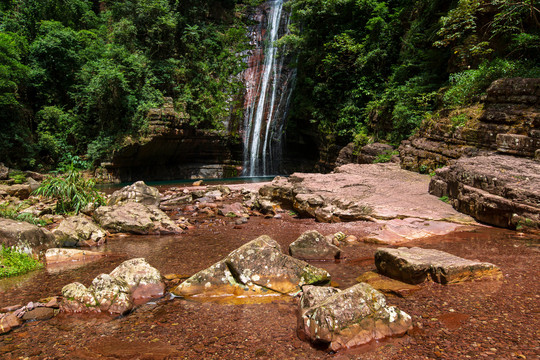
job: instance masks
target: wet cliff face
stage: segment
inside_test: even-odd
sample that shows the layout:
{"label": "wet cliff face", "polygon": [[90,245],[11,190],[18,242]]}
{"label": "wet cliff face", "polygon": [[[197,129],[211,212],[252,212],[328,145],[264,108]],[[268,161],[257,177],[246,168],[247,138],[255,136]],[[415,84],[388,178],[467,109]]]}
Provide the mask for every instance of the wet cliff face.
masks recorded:
{"label": "wet cliff face", "polygon": [[250,17],[254,21],[254,25],[249,29],[251,43],[254,47],[250,52],[247,62],[248,67],[243,74],[245,88],[244,105],[245,115],[241,134],[243,139],[244,153],[244,175],[250,176],[283,173],[282,161],[285,132],[285,122],[296,75],[295,70],[289,68],[288,64],[291,60],[291,56],[282,56],[280,50],[276,46],[275,42],[288,32],[289,15],[283,7],[284,0],[269,1],[254,9]]}

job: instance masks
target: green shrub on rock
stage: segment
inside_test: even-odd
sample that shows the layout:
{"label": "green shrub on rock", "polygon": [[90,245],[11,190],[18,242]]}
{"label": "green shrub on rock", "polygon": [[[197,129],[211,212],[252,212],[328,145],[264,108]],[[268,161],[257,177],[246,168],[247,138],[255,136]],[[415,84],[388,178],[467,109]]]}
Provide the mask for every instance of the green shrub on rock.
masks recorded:
{"label": "green shrub on rock", "polygon": [[105,201],[103,197],[96,189],[94,180],[90,179],[84,179],[81,172],[75,170],[71,170],[62,176],[51,176],[45,179],[39,188],[33,194],[57,199],[56,213],[69,213],[71,212],[78,213],[91,202],[97,205],[104,205]]}

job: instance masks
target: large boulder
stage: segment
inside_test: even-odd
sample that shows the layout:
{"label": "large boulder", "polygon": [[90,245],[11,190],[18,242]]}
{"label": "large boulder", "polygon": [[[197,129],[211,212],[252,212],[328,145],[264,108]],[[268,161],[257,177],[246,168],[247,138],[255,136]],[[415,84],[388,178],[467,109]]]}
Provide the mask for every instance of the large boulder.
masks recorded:
{"label": "large boulder", "polygon": [[160,194],[157,188],[148,186],[142,181],[137,181],[131,185],[124,187],[119,190],[114,192],[111,196],[108,202],[109,206],[121,204],[128,202],[137,202],[142,204],[149,205],[158,206],[160,202],[161,198]]}
{"label": "large boulder", "polygon": [[454,208],[461,212],[471,215],[478,220],[492,225],[520,230],[527,229],[536,230],[540,229],[540,163],[533,160],[503,155],[494,155],[459,159],[450,166],[437,170],[436,175],[432,178],[429,189],[430,193],[439,197],[447,197]]}
{"label": "large boulder", "polygon": [[164,291],[164,284],[160,272],[148,264],[146,260],[142,258],[135,258],[124,262],[113,270],[110,274],[111,277],[119,280],[127,285],[136,304],[138,301],[150,298],[162,296]]}
{"label": "large boulder", "polygon": [[110,274],[101,274],[96,277],[89,288],[78,282],[72,283],[63,287],[62,292],[63,299],[60,306],[61,310],[67,312],[108,312],[112,314],[124,314],[128,312],[136,305],[146,300],[163,296],[165,286],[158,270],[149,265],[144,259],[139,258],[126,261],[113,270]]}
{"label": "large boulder", "polygon": [[502,274],[500,270],[497,266],[490,263],[468,260],[439,250],[431,249],[424,249],[415,247],[411,248],[401,247],[397,249],[392,249],[384,248],[378,249],[375,255],[375,263],[377,268],[380,273],[389,277],[411,284],[418,284],[430,279],[436,282],[444,284],[456,283],[483,278],[494,279],[498,279],[502,278]]}
{"label": "large boulder", "polygon": [[330,281],[330,275],[324,270],[313,266],[305,262],[283,254],[278,243],[269,237],[264,235],[247,243],[232,252],[224,259],[207,269],[203,270],[189,278],[172,291],[175,295],[184,296],[202,295],[211,296],[221,295],[226,296],[245,294],[249,295],[277,293],[286,294],[298,292],[304,284],[322,284]]}
{"label": "large boulder", "polygon": [[304,232],[298,239],[289,245],[289,252],[291,256],[302,259],[329,260],[333,260],[339,258],[341,253],[341,249],[330,242],[325,236],[314,230]]}
{"label": "large boulder", "polygon": [[387,306],[385,297],[379,292],[369,285],[364,283],[360,283],[342,291],[305,285],[300,303],[300,310],[298,323],[300,336],[320,345],[324,345],[334,351],[360,345],[386,337],[400,335],[412,328],[412,320],[409,315],[393,306]]}
{"label": "large boulder", "polygon": [[3,245],[17,248],[25,252],[38,252],[45,249],[58,246],[57,245],[54,235],[49,231],[32,224],[25,222],[2,218],[0,218],[0,241]]}
{"label": "large boulder", "polygon": [[70,217],[61,222],[60,225],[52,232],[61,246],[73,247],[84,246],[98,246],[102,244],[106,241],[106,232],[96,224],[89,218],[80,214],[79,216]]}
{"label": "large boulder", "polygon": [[103,228],[112,232],[124,232],[136,234],[177,234],[183,232],[166,214],[155,206],[132,202],[128,202],[120,205],[98,207],[94,214],[94,218]]}

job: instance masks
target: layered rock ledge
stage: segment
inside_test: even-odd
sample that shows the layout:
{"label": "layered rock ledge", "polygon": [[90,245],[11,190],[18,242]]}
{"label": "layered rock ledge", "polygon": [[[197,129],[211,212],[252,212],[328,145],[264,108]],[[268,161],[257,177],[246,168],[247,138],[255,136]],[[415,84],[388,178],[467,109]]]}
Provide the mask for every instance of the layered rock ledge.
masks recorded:
{"label": "layered rock ledge", "polygon": [[255,202],[261,210],[271,212],[277,207],[288,208],[305,217],[312,217],[321,222],[364,221],[374,221],[380,223],[380,229],[366,239],[370,241],[393,244],[422,237],[445,234],[456,230],[458,224],[473,224],[474,220],[470,217],[459,213],[448,204],[429,194],[428,189],[430,177],[400,169],[398,164],[390,163],[380,164],[349,164],[336,168],[334,172],[329,174],[305,173],[294,173],[289,178],[277,177],[271,183],[262,187]]}
{"label": "layered rock ledge", "polygon": [[439,283],[448,284],[479,279],[498,279],[502,278],[502,274],[500,270],[496,265],[490,263],[468,260],[439,250],[416,248],[418,247],[408,248],[402,247],[397,249],[378,249],[375,255],[375,263],[377,268],[380,273],[389,277],[411,284],[418,284],[428,280],[432,280]]}
{"label": "layered rock ledge", "polygon": [[430,184],[429,190],[431,194],[441,197],[446,196],[454,208],[459,211],[470,215],[482,222],[497,226],[515,229],[525,229],[538,230],[540,226],[540,163],[532,160],[502,155],[495,155],[459,159],[450,166],[437,171]]}
{"label": "layered rock ledge", "polygon": [[426,120],[422,125],[417,134],[402,143],[399,149],[402,167],[409,170],[427,172],[448,164],[452,161],[463,156],[477,156],[496,151],[502,153],[531,158],[535,157],[540,147],[540,97],[540,78],[507,78],[494,81],[487,90],[487,95],[480,104],[469,108],[440,112],[435,118]]}

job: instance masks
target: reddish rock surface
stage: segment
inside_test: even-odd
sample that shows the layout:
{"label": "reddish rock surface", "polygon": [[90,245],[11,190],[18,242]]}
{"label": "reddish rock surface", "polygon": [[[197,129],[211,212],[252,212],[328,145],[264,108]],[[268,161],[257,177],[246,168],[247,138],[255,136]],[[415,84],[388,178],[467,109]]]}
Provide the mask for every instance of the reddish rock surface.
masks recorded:
{"label": "reddish rock surface", "polygon": [[469,158],[462,158],[448,167],[437,170],[436,176],[432,178],[430,185],[430,192],[436,196],[446,196],[455,209],[464,213],[469,214],[482,222],[497,226],[522,230],[528,229],[534,231],[540,230],[540,162],[528,159],[498,155]]}
{"label": "reddish rock surface", "polygon": [[431,280],[443,284],[448,284],[485,278],[498,280],[502,278],[502,274],[500,268],[493,264],[484,262],[468,260],[445,252],[433,249],[425,249],[416,247],[410,248],[401,247],[397,249],[378,249],[375,255],[375,264],[380,273],[390,277],[396,279],[412,284],[417,284],[427,280]]}

